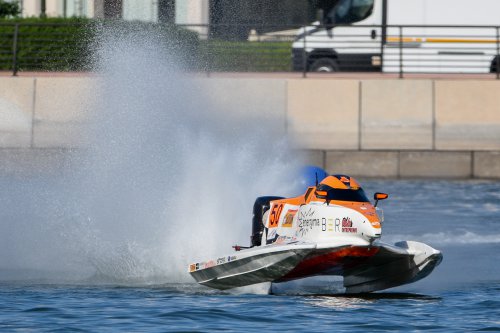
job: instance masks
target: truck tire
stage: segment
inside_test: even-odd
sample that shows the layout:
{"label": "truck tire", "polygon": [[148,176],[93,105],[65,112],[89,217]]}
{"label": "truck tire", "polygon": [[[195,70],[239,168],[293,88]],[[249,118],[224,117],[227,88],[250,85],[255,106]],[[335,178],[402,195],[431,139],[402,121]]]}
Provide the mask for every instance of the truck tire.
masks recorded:
{"label": "truck tire", "polygon": [[271,196],[266,196],[262,197],[258,197],[255,201],[253,208],[252,228],[251,243],[251,247],[257,246],[261,245],[262,236],[265,228],[262,219],[265,213],[269,210],[270,206],[270,202],[274,200],[283,199],[283,197]]}
{"label": "truck tire", "polygon": [[329,58],[319,58],[312,63],[310,71],[315,72],[322,72],[326,73],[331,72],[337,72],[338,70],[338,66],[336,60]]}
{"label": "truck tire", "polygon": [[495,56],[491,63],[490,68],[490,73],[496,73],[497,71],[497,62],[498,56]]}

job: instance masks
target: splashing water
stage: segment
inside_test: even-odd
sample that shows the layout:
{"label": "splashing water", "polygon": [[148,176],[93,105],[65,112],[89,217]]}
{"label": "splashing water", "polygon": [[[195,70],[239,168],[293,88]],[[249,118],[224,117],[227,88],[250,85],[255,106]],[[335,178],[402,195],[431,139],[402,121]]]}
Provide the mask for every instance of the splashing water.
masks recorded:
{"label": "splashing water", "polygon": [[[98,283],[147,283],[180,282],[189,279],[186,266],[192,260],[228,253],[235,242],[247,244],[251,227],[251,207],[256,196],[267,194],[286,195],[294,190],[287,177],[298,167],[284,158],[289,152],[285,139],[271,136],[265,122],[215,109],[212,100],[200,87],[199,81],[178,69],[175,54],[166,50],[157,37],[145,32],[125,33],[121,31],[105,35],[96,53],[98,77],[92,96],[88,96],[89,125],[84,131],[88,147],[73,154],[68,169],[57,179],[28,180],[24,185],[9,221],[2,222],[0,240],[6,240],[0,247],[4,254],[0,259],[0,266],[11,271],[10,279],[43,277],[47,281]],[[17,211],[23,206],[28,207],[24,215]],[[32,193],[25,198],[21,193]]]}

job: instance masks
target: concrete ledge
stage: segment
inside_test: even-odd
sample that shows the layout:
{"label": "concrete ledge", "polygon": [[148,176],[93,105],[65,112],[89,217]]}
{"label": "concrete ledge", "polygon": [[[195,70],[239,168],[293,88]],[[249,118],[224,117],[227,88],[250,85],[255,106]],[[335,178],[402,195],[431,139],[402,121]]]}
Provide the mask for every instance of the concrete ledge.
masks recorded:
{"label": "concrete ledge", "polygon": [[490,81],[471,80],[435,81],[435,104],[436,126],[436,149],[441,150],[500,150],[500,82],[494,80]]}
{"label": "concrete ledge", "polygon": [[433,101],[432,94],[433,84],[431,80],[369,80],[361,82],[361,149],[429,149],[433,149],[433,133]]}
{"label": "concrete ledge", "polygon": [[[207,96],[203,101],[216,107],[200,107],[200,112],[206,112],[208,117],[219,116],[223,118],[221,129],[238,133],[238,126],[255,129],[255,136],[265,135],[266,140],[281,139],[286,134],[301,150],[298,157],[306,163],[325,167],[329,172],[350,174],[354,176],[377,177],[468,178],[472,177],[500,179],[500,80],[365,80],[329,78],[290,79],[230,78],[194,78],[194,83],[201,93]],[[79,133],[94,107],[92,97],[101,92],[97,77],[47,77],[28,78],[0,77],[0,172],[11,173],[57,169],[69,161],[69,148],[83,146]]]}
{"label": "concrete ledge", "polygon": [[470,178],[472,175],[472,156],[471,152],[448,152],[427,151],[423,152],[400,152],[400,170],[399,175],[403,178]]}
{"label": "concrete ledge", "polygon": [[214,79],[197,79],[191,83],[210,101],[211,107],[206,107],[210,112],[219,114],[228,120],[233,120],[237,123],[242,123],[246,126],[252,125],[258,128],[262,126],[272,128],[273,135],[283,137],[286,132],[285,118],[286,108],[286,84],[285,80],[275,79],[255,79],[239,80],[223,78],[218,78]]}
{"label": "concrete ledge", "polygon": [[307,165],[312,165],[317,166],[323,168],[325,168],[325,163],[326,155],[325,151],[321,150],[297,150],[295,151],[297,154],[299,159],[300,159]]}
{"label": "concrete ledge", "polygon": [[[340,174],[346,174],[357,177],[380,178],[434,178],[457,179],[477,178],[500,179],[500,152],[475,152],[397,151],[333,151],[311,150],[297,150],[295,154],[307,164],[319,166],[325,168],[329,173]],[[5,148],[0,150],[0,175],[26,175],[49,174],[59,175],[62,170],[70,170],[77,150],[73,149],[49,148]]]}
{"label": "concrete ledge", "polygon": [[0,80],[0,147],[6,148],[30,147],[32,139],[32,117],[34,105],[34,78],[20,78],[2,77]]}
{"label": "concrete ledge", "polygon": [[306,80],[289,80],[287,91],[288,102],[286,119],[287,123],[287,133],[299,148],[312,149],[359,149],[359,81],[349,80],[322,80],[308,79]]}
{"label": "concrete ledge", "polygon": [[93,88],[97,82],[96,78],[74,78],[54,77],[52,78],[38,78],[36,82],[34,122],[33,141],[35,147],[55,147],[60,148],[77,147],[83,145],[79,132],[82,128],[82,123],[86,121],[91,113],[93,106],[93,102],[90,98],[95,95]]}
{"label": "concrete ledge", "polygon": [[353,176],[370,177],[377,177],[394,178],[398,177],[398,152],[387,152],[382,151],[378,152],[358,151],[326,151],[326,162],[325,169],[331,174],[345,174]]}
{"label": "concrete ledge", "polygon": [[5,175],[17,175],[50,174],[59,174],[63,168],[69,165],[71,155],[72,151],[67,149],[61,149],[57,148],[53,149],[43,149],[22,148],[18,149],[0,149],[0,174]]}
{"label": "concrete ledge", "polygon": [[500,179],[500,152],[496,151],[497,152],[474,152],[473,156],[474,160],[474,172],[473,177],[478,178],[491,178]]}

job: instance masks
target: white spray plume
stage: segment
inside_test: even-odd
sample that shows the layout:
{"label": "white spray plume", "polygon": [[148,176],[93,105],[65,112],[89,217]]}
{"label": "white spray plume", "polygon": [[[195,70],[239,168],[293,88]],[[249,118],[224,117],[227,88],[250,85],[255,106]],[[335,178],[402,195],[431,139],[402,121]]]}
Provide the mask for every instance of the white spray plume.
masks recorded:
{"label": "white spray plume", "polygon": [[[67,170],[57,186],[48,185],[45,191],[49,199],[36,204],[41,207],[34,221],[25,222],[39,225],[43,231],[39,236],[45,239],[25,250],[26,254],[12,260],[0,260],[0,267],[14,263],[16,267],[70,272],[66,279],[118,283],[157,283],[190,281],[186,267],[190,261],[207,259],[232,252],[231,245],[249,243],[253,200],[260,195],[285,195],[294,190],[288,182],[297,165],[288,158],[290,154],[284,139],[270,136],[266,123],[216,110],[191,74],[182,73],[175,54],[159,41],[163,36],[153,36],[148,32],[106,33],[96,54],[99,74],[93,95],[88,98],[93,110],[87,132],[87,149],[73,155],[71,170]],[[24,243],[26,236],[14,235]]]}

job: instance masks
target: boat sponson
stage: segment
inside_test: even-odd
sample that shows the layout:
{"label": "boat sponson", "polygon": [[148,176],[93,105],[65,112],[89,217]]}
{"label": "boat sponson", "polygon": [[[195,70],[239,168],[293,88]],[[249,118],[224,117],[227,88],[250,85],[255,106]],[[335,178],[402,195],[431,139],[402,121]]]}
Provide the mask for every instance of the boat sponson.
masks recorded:
{"label": "boat sponson", "polygon": [[417,281],[430,274],[435,267],[442,261],[442,254],[435,250],[430,253],[417,253],[420,257],[425,256],[416,260],[416,254],[405,251],[396,250],[394,246],[381,246],[376,255],[370,258],[361,265],[344,272],[344,284],[347,293],[360,293],[369,292],[386,289]]}
{"label": "boat sponson", "polygon": [[274,281],[291,271],[313,248],[294,248],[262,253],[246,257],[204,269],[195,271],[190,273],[198,283],[221,290],[244,286],[258,283]]}

